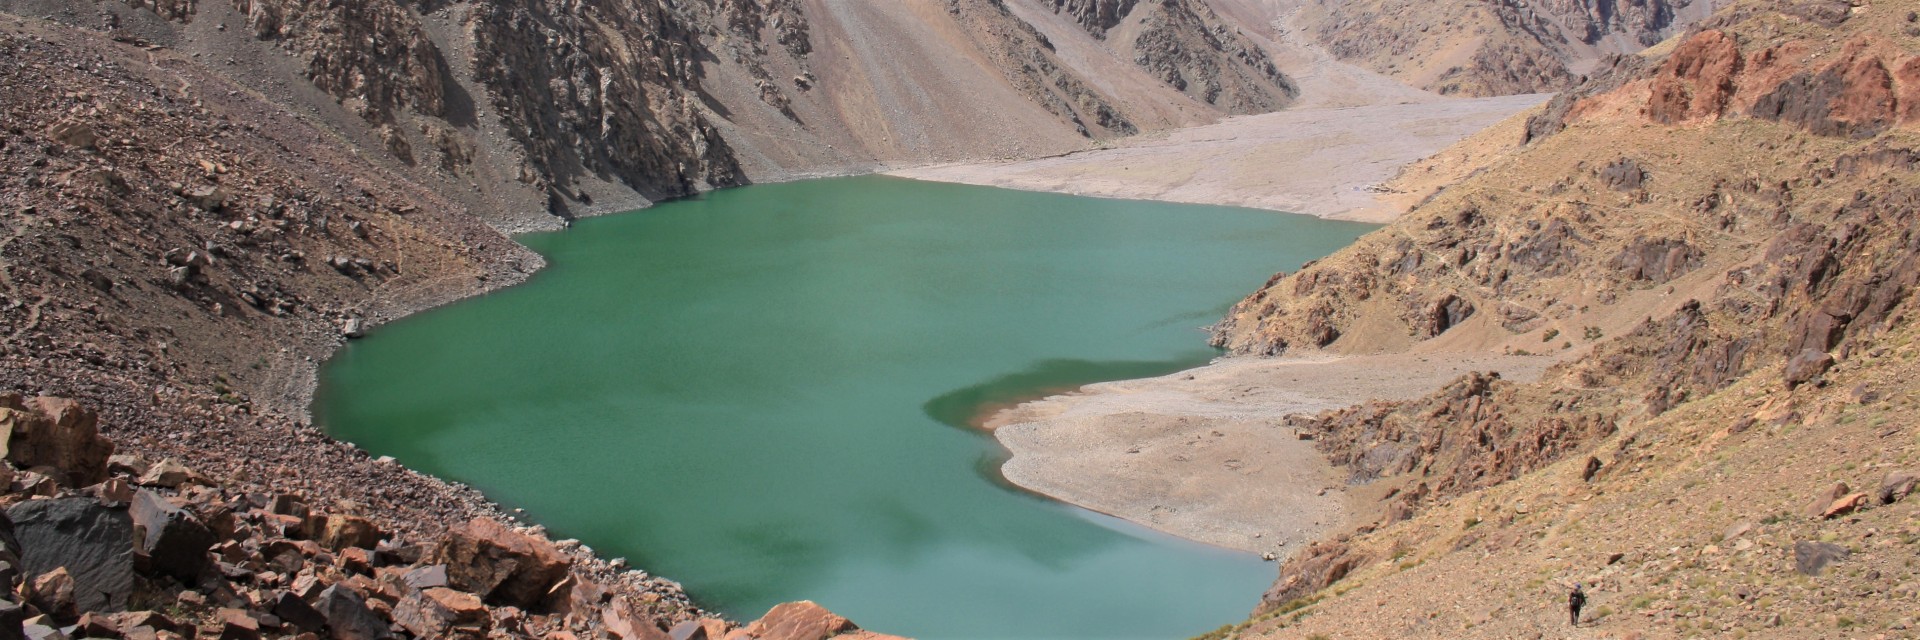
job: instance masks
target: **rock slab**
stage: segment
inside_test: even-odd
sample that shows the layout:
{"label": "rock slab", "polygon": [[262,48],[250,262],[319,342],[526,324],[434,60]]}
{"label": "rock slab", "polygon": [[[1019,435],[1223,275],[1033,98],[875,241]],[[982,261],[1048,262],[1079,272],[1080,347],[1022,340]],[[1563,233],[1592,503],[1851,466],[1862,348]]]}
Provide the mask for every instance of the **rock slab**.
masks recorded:
{"label": "rock slab", "polygon": [[124,610],[133,586],[133,525],[127,508],[103,506],[92,498],[78,497],[27,501],[8,508],[7,513],[21,547],[24,573],[34,577],[65,566],[75,581],[77,606],[80,610],[110,613]]}

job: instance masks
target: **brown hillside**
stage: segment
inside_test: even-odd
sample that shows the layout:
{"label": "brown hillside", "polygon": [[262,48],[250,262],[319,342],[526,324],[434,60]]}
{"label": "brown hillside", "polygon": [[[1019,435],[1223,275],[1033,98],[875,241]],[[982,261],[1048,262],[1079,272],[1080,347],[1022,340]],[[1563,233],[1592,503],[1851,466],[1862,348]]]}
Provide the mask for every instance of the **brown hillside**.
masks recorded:
{"label": "brown hillside", "polygon": [[[1222,634],[1246,637],[1527,637],[1563,635],[1566,587],[1585,582],[1593,597],[1580,637],[1697,636],[1835,637],[1912,634],[1920,521],[1894,480],[1919,468],[1915,424],[1902,410],[1915,395],[1912,294],[1920,276],[1913,230],[1920,221],[1920,135],[1910,107],[1920,98],[1920,4],[1753,0],[1731,6],[1656,55],[1619,61],[1511,130],[1508,152],[1463,154],[1486,164],[1356,246],[1272,283],[1237,306],[1215,338],[1238,352],[1482,349],[1558,353],[1564,360],[1532,385],[1472,375],[1421,401],[1370,404],[1293,421],[1359,484],[1382,496],[1375,520],[1292,558],[1255,618]],[[1810,565],[1822,552],[1845,557],[1822,571]]]}

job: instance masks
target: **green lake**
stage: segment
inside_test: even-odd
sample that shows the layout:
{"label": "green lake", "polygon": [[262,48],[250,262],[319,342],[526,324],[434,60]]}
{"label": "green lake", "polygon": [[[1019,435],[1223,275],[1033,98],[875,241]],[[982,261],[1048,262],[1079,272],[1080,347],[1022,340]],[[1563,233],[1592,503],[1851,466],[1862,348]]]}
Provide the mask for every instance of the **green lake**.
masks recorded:
{"label": "green lake", "polygon": [[1243,619],[1275,576],[1275,566],[1248,555],[1190,543],[1011,489],[996,476],[1003,454],[991,437],[964,426],[982,408],[1088,382],[1163,374],[1214,358],[1202,329],[1269,276],[1340,248],[1373,227],[1257,210],[1075,197],[869,176],[745,187],[582,222],[569,231],[521,237],[551,264],[525,284],[385,325],[340,351],[323,372],[316,415],[335,436],[428,473],[468,483],[552,530],[683,584],[705,606],[748,621],[782,600],[813,599],[871,630],[926,638],[1183,638]]}

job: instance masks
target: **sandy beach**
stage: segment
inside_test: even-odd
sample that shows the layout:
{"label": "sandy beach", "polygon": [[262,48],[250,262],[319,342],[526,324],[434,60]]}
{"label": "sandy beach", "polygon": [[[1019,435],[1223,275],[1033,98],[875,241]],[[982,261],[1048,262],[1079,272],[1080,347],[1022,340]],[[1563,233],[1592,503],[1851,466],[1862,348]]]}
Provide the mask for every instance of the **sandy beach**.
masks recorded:
{"label": "sandy beach", "polygon": [[1113,147],[1025,161],[938,165],[892,170],[887,174],[909,178],[1091,196],[1241,206],[1360,221],[1385,222],[1399,215],[1404,207],[1378,200],[1378,189],[1405,166],[1523,110],[1544,102],[1547,96],[1525,95],[1476,99],[1454,99],[1354,107],[1293,109],[1261,115],[1230,118],[1216,124],[1140,136],[1115,142]]}
{"label": "sandy beach", "polygon": [[1365,506],[1356,504],[1341,474],[1313,446],[1284,425],[1286,416],[1348,406],[1374,399],[1403,399],[1423,395],[1470,371],[1497,371],[1510,380],[1535,381],[1552,358],[1468,353],[1405,353],[1343,357],[1225,358],[1210,365],[1161,377],[1094,384],[1073,392],[1022,404],[994,415],[985,425],[1013,455],[1001,471],[1015,485],[1082,507],[1119,517],[1171,534],[1219,546],[1280,557],[1346,522]]}

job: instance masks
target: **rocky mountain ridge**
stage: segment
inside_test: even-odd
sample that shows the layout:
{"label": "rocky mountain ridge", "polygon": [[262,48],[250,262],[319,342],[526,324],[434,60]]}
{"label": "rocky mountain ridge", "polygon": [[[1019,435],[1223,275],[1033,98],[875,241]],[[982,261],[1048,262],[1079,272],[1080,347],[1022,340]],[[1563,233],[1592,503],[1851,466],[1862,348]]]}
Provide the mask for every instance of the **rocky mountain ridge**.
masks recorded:
{"label": "rocky mountain ridge", "polygon": [[1340,58],[1442,94],[1475,96],[1549,92],[1569,88],[1605,55],[1632,53],[1662,40],[1726,3],[1722,0],[1552,0],[1545,2],[1504,1],[1435,4],[1390,0],[1337,3],[1302,3],[1290,24],[1305,31]]}

